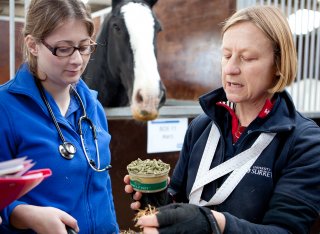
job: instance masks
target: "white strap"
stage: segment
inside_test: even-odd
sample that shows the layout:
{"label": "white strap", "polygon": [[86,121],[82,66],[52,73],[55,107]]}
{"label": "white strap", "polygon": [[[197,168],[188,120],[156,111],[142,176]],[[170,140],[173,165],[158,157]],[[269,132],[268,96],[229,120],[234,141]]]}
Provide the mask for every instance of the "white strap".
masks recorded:
{"label": "white strap", "polygon": [[[248,149],[235,156],[229,160],[209,170],[210,165],[214,156],[220,136],[219,131],[215,124],[213,124],[210,131],[204,152],[198,170],[196,178],[189,197],[189,203],[195,204],[203,206],[208,205],[214,205],[222,203],[231,193],[266,147],[268,146],[276,134],[274,133],[261,133],[253,145]],[[205,185],[231,172],[233,171],[211,199],[208,203],[200,198]]]}

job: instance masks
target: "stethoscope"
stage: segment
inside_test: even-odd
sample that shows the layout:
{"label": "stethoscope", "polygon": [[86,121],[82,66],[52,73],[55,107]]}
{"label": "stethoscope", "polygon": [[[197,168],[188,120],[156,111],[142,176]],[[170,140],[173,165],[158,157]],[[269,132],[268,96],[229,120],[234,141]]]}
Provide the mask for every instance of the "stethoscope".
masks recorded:
{"label": "stethoscope", "polygon": [[[102,172],[111,169],[112,165],[108,165],[104,168],[100,169],[100,159],[96,129],[92,121],[88,117],[84,105],[80,96],[74,88],[75,87],[71,86],[72,92],[74,93],[80,104],[83,112],[83,115],[79,118],[78,123],[79,133],[81,141],[82,148],[89,166],[96,172]],[[71,143],[65,140],[61,130],[50,105],[45,95],[44,90],[40,82],[40,80],[36,79],[36,83],[40,92],[42,98],[47,108],[56,128],[60,138],[62,142],[58,148],[61,156],[66,159],[71,160],[74,156],[76,152],[76,147]],[[93,159],[89,159],[85,146],[82,128],[82,122],[87,122],[92,131],[92,133],[94,140],[96,150],[97,160],[97,165]]]}

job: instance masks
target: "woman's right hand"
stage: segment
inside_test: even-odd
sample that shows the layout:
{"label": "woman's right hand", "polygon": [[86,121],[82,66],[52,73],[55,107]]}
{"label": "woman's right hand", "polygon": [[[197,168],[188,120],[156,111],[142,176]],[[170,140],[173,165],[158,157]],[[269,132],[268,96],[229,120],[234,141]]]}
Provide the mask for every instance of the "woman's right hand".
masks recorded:
{"label": "woman's right hand", "polygon": [[133,188],[130,184],[130,177],[129,175],[125,175],[124,179],[125,187],[125,192],[133,195],[132,196],[132,197],[134,200],[135,201],[130,204],[131,209],[136,210],[140,209],[141,205],[142,204],[138,201],[141,199],[142,195],[142,193],[141,192],[137,192],[133,190]]}
{"label": "woman's right hand", "polygon": [[52,207],[44,207],[29,205],[22,204],[15,207],[10,217],[10,221],[12,226],[18,229],[31,229],[39,234],[67,234],[66,226],[69,226],[77,232],[79,232],[79,227],[77,223],[77,220],[67,213],[59,209]]}

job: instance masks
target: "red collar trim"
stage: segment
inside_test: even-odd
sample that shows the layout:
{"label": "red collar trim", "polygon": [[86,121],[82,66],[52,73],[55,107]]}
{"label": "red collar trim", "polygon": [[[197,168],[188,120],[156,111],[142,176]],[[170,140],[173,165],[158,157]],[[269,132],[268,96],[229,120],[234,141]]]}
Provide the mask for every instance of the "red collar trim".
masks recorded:
{"label": "red collar trim", "polygon": [[[220,101],[222,102],[217,102],[216,105],[225,107],[229,112],[231,114],[232,120],[232,129],[233,143],[235,143],[240,137],[246,128],[247,127],[241,126],[240,127],[239,121],[235,113],[234,108],[234,104],[232,105],[231,106],[229,102],[224,102]],[[258,115],[259,118],[265,118],[270,112],[272,108],[274,103],[269,99],[267,99],[265,103],[265,104],[261,110]]]}
{"label": "red collar trim", "polygon": [[273,102],[269,99],[267,99],[264,106],[260,112],[258,116],[258,117],[263,118],[265,118],[270,112],[273,106],[274,102]]}

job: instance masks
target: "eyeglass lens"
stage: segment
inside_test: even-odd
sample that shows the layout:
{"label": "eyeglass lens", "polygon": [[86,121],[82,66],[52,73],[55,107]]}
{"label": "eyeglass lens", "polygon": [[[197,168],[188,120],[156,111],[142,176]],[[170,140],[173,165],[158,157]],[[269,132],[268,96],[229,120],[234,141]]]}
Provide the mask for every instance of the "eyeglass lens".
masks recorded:
{"label": "eyeglass lens", "polygon": [[55,50],[56,56],[64,57],[72,55],[75,51],[76,50],[78,50],[80,54],[84,55],[88,55],[95,51],[96,45],[90,44],[91,45],[86,45],[78,47],[58,47],[54,48]]}
{"label": "eyeglass lens", "polygon": [[72,55],[75,51],[76,50],[78,50],[81,55],[88,55],[94,52],[96,48],[97,44],[95,44],[83,45],[78,47],[70,46],[52,47],[44,41],[42,41],[43,45],[44,45],[51,51],[54,56],[63,57],[67,57]]}

